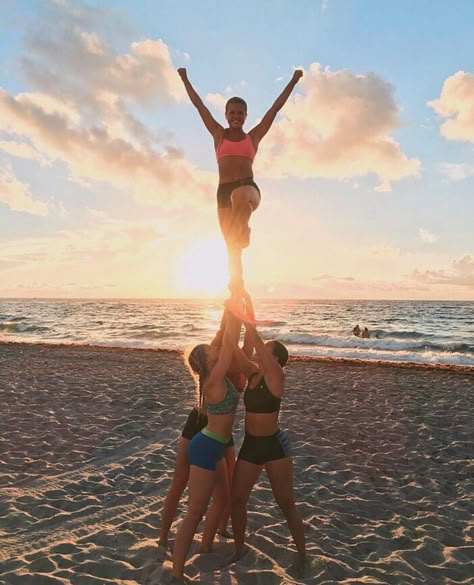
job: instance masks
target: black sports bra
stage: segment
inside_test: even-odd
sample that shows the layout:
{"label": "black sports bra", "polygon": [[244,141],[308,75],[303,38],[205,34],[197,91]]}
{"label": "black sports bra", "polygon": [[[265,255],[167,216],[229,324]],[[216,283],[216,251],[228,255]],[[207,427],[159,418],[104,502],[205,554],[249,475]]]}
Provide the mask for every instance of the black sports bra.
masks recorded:
{"label": "black sports bra", "polygon": [[272,413],[279,412],[281,403],[281,399],[276,397],[268,388],[263,377],[255,388],[250,388],[249,385],[252,378],[258,374],[258,371],[249,377],[248,383],[244,393],[244,402],[246,411],[250,413]]}

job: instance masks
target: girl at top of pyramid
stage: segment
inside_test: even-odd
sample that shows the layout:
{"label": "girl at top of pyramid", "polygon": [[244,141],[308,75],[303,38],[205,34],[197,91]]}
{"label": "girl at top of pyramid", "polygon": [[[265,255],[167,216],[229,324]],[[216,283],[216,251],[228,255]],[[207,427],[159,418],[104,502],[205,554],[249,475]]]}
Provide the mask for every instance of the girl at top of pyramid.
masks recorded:
{"label": "girl at top of pyramid", "polygon": [[259,123],[247,133],[243,129],[247,116],[247,104],[241,97],[232,97],[226,102],[225,117],[228,124],[226,128],[216,121],[190,82],[185,68],[180,68],[178,71],[191,102],[197,109],[205,126],[213,138],[219,173],[219,182],[217,194],[218,219],[229,253],[231,285],[239,291],[243,289],[241,254],[242,249],[248,246],[250,235],[249,220],[252,213],[259,206],[261,195],[253,176],[253,162],[260,142],[269,130],[278,112],[286,102],[297,83],[303,74],[302,70],[295,70],[291,79]]}

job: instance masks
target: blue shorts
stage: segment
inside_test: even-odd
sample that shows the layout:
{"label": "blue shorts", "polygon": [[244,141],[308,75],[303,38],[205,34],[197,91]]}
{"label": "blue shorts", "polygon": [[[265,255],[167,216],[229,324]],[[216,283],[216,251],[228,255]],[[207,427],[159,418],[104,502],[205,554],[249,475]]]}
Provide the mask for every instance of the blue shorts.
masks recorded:
{"label": "blue shorts", "polygon": [[[191,411],[188,417],[182,432],[181,436],[191,441],[194,436],[206,426],[208,422],[208,418],[206,414],[200,414],[198,410],[194,407]],[[232,435],[225,447],[234,447],[234,440]]]}
{"label": "blue shorts", "polygon": [[210,437],[206,435],[204,431],[199,431],[190,442],[188,448],[188,457],[190,465],[194,465],[201,468],[214,471],[216,470],[216,465],[224,455],[224,451],[226,447],[226,443]]}

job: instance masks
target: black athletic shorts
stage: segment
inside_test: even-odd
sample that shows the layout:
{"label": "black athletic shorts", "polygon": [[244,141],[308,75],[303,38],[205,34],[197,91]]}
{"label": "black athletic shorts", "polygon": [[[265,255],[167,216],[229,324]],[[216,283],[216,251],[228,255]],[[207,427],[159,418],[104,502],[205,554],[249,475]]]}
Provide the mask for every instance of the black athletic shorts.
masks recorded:
{"label": "black athletic shorts", "polygon": [[231,200],[232,192],[237,188],[241,186],[251,186],[257,189],[260,194],[260,191],[257,185],[252,178],[246,178],[241,180],[225,183],[219,184],[217,192],[217,199],[218,207],[221,208],[231,207]]}
{"label": "black athletic shorts", "polygon": [[247,433],[245,435],[243,443],[239,453],[238,458],[256,465],[263,465],[268,462],[284,458],[291,456],[291,446],[288,437],[283,431],[280,430],[276,433],[269,436],[254,436]]}

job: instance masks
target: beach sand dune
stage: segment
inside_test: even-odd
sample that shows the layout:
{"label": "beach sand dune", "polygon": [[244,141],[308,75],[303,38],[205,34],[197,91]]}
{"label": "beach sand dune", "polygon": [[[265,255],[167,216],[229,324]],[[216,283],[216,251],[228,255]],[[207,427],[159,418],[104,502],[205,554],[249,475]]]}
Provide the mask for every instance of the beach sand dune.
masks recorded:
{"label": "beach sand dune", "polygon": [[[290,585],[296,583],[343,584],[449,585],[474,583],[473,460],[474,372],[453,368],[410,367],[324,360],[292,360],[287,367],[287,390],[281,418],[282,428],[288,431],[294,449],[295,493],[304,520],[311,563],[303,580],[296,577],[292,568],[295,552],[285,523],[273,500],[265,473],[256,486],[249,504],[247,553],[239,562],[229,564],[233,543],[219,539],[212,554],[198,555],[200,534],[196,536],[185,571],[192,583],[235,585]],[[172,476],[177,440],[194,398],[194,386],[180,355],[173,352],[69,346],[0,344],[0,585],[89,585],[113,583],[127,585],[167,582],[171,556],[157,547],[160,511]],[[240,407],[235,435],[237,447],[241,444],[243,411]],[[179,513],[172,533],[181,521]]]}

